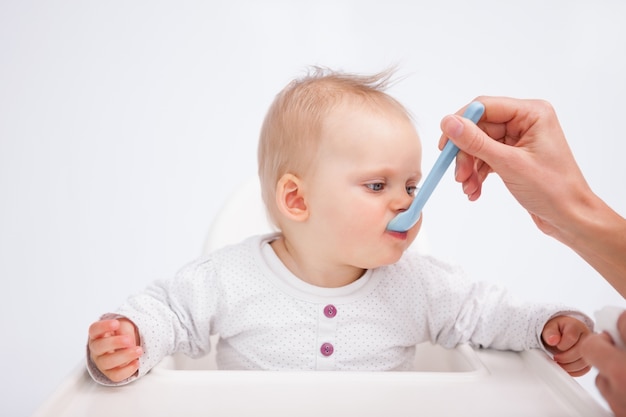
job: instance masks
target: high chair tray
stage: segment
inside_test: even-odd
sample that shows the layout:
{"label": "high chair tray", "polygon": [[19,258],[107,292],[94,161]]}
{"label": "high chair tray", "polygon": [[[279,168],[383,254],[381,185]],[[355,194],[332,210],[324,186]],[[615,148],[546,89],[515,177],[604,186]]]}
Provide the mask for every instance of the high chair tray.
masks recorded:
{"label": "high chair tray", "polygon": [[168,357],[143,378],[121,387],[104,387],[93,382],[81,364],[66,380],[58,390],[36,413],[34,417],[96,417],[247,416],[251,415],[300,416],[340,415],[345,416],[461,416],[502,417],[611,416],[580,385],[542,352],[534,350],[519,353],[471,348],[465,345],[448,350],[439,347],[418,345],[415,372],[305,372],[227,371],[208,370],[212,366],[205,360],[190,360],[178,356]]}

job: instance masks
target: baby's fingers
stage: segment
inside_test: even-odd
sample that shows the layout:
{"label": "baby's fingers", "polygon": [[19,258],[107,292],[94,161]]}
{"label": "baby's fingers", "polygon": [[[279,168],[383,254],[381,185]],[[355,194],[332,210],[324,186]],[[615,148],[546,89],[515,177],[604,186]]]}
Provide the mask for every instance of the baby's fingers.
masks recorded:
{"label": "baby's fingers", "polygon": [[141,356],[142,351],[140,347],[129,349],[127,349],[103,356],[99,358],[100,364],[97,364],[98,367],[105,376],[114,382],[120,382],[134,375],[139,370],[139,356]]}
{"label": "baby's fingers", "polygon": [[88,335],[90,340],[99,338],[106,337],[112,334],[120,328],[120,322],[116,319],[112,319],[108,320],[101,320],[94,323],[89,327]]}
{"label": "baby's fingers", "polygon": [[587,373],[591,368],[590,364],[583,358],[577,353],[573,353],[567,354],[568,352],[564,354],[560,354],[554,355],[554,359],[557,364],[572,376],[575,377],[581,376]]}
{"label": "baby's fingers", "polygon": [[93,358],[114,352],[118,350],[136,347],[134,339],[127,335],[120,335],[116,336],[110,336],[94,339],[90,339],[89,344],[89,350]]}
{"label": "baby's fingers", "polygon": [[578,320],[567,316],[559,316],[549,320],[546,324],[542,333],[542,337],[549,350],[554,353],[567,351],[573,348],[581,339],[591,332],[585,324]]}
{"label": "baby's fingers", "polygon": [[127,367],[130,363],[139,359],[143,352],[141,347],[136,346],[130,348],[122,349],[92,358],[99,369],[104,373],[120,368]]}

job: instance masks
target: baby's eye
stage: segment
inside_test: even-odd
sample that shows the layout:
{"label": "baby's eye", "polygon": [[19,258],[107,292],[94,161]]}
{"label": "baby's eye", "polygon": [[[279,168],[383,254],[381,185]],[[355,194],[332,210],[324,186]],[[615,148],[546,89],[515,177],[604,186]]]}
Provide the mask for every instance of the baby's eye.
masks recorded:
{"label": "baby's eye", "polygon": [[380,182],[378,183],[371,183],[365,184],[366,187],[373,191],[381,191],[384,189],[385,185],[384,183]]}
{"label": "baby's eye", "polygon": [[419,187],[418,187],[414,185],[409,185],[411,186],[407,186],[406,189],[407,193],[412,196],[415,196],[417,192],[418,189],[419,191]]}

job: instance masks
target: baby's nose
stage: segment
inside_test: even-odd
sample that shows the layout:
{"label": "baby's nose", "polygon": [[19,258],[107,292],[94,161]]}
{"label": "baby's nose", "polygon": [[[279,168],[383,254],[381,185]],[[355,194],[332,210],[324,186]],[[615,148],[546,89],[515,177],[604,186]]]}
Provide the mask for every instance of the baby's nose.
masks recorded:
{"label": "baby's nose", "polygon": [[395,198],[394,203],[394,208],[393,206],[394,211],[401,212],[406,211],[409,207],[414,197],[406,192],[401,193]]}

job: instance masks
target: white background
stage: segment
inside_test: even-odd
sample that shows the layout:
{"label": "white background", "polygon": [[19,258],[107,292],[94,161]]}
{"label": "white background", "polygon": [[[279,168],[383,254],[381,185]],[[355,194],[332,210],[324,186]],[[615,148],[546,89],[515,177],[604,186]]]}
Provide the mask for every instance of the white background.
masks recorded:
{"label": "white background", "polygon": [[[256,143],[261,121],[272,98],[288,82],[314,64],[366,74],[398,64],[401,81],[390,91],[414,113],[424,146],[423,168],[426,173],[436,158],[440,119],[481,94],[547,99],[554,104],[578,161],[593,189],[620,213],[626,213],[625,115],[626,75],[626,3],[619,1],[408,1],[404,0],[276,1],[47,1],[1,0],[0,5],[0,349],[0,416],[29,416],[83,358],[88,325],[153,280],[167,277],[199,254],[211,219],[232,190],[256,173]],[[449,171],[425,209],[425,226],[434,254],[463,264],[474,278],[502,282],[521,298],[567,302],[590,314],[605,304],[625,304],[621,297],[569,249],[541,234],[495,176],[487,181],[481,201],[468,203]],[[594,375],[580,380],[592,393]]]}

